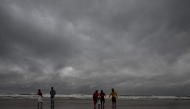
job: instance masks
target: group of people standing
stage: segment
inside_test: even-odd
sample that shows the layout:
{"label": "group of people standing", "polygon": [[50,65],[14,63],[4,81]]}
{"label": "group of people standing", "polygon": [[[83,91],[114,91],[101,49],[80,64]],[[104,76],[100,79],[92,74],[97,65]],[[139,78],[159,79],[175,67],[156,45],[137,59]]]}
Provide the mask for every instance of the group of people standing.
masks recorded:
{"label": "group of people standing", "polygon": [[[102,89],[100,93],[98,93],[98,90],[96,90],[93,95],[93,99],[94,107],[96,107],[97,102],[99,107],[100,105],[103,106],[104,106],[105,100],[104,96],[105,98],[106,96],[106,95],[103,91]],[[116,98],[118,98],[118,96],[116,92],[115,92],[113,88],[112,89],[112,90],[109,96],[109,97],[112,96],[112,107],[115,106],[116,106]]]}
{"label": "group of people standing", "polygon": [[[56,91],[52,88],[54,87],[51,87],[50,94],[51,103],[51,107],[54,107],[54,98],[56,94]],[[43,105],[43,99],[42,101],[43,96],[41,91],[42,90],[38,89],[38,103],[37,105],[38,107],[40,103],[41,105],[42,107]]]}
{"label": "group of people standing", "polygon": [[[98,101],[98,106],[104,106],[105,102],[105,98],[103,98],[107,96],[106,95],[103,91],[102,89],[100,93],[98,93],[98,90],[96,90],[93,95],[93,100],[94,106],[95,108]],[[112,96],[112,107],[115,106],[116,106],[116,98],[118,98],[118,96],[116,92],[115,92],[113,88],[112,89],[112,90],[109,96],[109,97]],[[50,94],[51,103],[51,107],[54,107],[54,98],[56,94],[56,91],[52,88],[54,87],[51,87]],[[39,106],[40,103],[41,105],[42,107],[43,105],[43,99],[42,101],[43,96],[41,91],[42,90],[38,89],[38,102],[37,106]]]}
{"label": "group of people standing", "polygon": [[105,101],[104,95],[105,96],[106,96],[104,92],[103,91],[102,89],[100,94],[99,95],[98,90],[96,90],[93,95],[93,99],[94,105],[95,107],[98,101],[98,105],[102,104],[101,105],[101,106],[104,105]]}

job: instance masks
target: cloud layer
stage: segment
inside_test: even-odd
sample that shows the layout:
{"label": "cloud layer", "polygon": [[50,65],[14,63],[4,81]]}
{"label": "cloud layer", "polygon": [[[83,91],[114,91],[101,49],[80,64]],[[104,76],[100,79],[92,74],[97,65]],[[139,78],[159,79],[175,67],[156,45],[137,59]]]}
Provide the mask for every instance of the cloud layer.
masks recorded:
{"label": "cloud layer", "polygon": [[113,87],[120,94],[129,94],[172,95],[188,95],[190,91],[189,85],[190,83],[189,77],[190,65],[190,18],[189,7],[190,1],[186,0],[181,1],[179,0],[116,0],[118,1],[110,0],[98,1],[90,0],[82,0],[78,1],[74,0],[54,1],[49,0],[43,1],[22,1],[18,0],[14,1],[2,0],[0,3],[0,82],[0,92],[35,92],[40,88],[43,92],[48,93],[52,85],[60,93],[76,93],[91,94],[96,89],[100,90],[103,89],[108,94]]}

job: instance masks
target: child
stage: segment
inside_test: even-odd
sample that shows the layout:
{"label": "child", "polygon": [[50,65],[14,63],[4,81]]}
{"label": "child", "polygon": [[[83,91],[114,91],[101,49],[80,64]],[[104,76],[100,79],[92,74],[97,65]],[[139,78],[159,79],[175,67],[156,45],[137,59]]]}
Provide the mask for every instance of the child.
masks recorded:
{"label": "child", "polygon": [[43,100],[42,99],[43,97],[40,89],[38,89],[38,104],[37,105],[38,107],[40,102],[42,107],[43,104]]}
{"label": "child", "polygon": [[98,107],[100,107],[101,102],[100,97],[99,95],[97,102],[98,102]]}

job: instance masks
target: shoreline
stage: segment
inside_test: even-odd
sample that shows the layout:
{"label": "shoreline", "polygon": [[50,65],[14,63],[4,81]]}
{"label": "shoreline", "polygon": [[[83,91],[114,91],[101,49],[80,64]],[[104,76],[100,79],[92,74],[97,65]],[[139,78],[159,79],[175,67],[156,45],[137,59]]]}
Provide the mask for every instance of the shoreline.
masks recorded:
{"label": "shoreline", "polygon": [[[153,107],[151,108],[160,107],[171,107],[175,106],[176,107],[186,107],[190,108],[190,100],[117,100],[117,108],[120,109],[120,108],[123,109],[127,107],[135,107],[138,109],[139,107],[139,109],[143,107]],[[33,108],[37,107],[37,99],[0,99],[0,109],[9,109],[13,108],[15,109],[15,107],[22,109],[30,107]],[[57,109],[61,108],[66,107],[69,109],[68,107],[78,108],[80,107],[81,109],[88,108],[93,108],[93,103],[92,99],[59,99],[55,98],[55,105],[56,109]],[[50,108],[50,99],[43,99],[44,105],[43,103],[43,108]],[[106,100],[105,103],[104,107],[107,108],[112,106],[110,98],[109,100]]]}

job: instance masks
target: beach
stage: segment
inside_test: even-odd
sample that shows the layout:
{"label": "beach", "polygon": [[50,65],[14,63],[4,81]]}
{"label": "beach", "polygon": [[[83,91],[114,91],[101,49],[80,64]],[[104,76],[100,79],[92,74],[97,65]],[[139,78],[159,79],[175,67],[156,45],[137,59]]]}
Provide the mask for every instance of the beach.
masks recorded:
{"label": "beach", "polygon": [[[92,99],[55,99],[55,107],[50,107],[50,99],[47,98],[43,100],[44,102],[43,106],[37,106],[37,100],[35,99],[0,99],[0,109],[94,109]],[[156,109],[190,109],[190,100],[117,100],[117,105],[116,109]],[[106,100],[105,106],[101,108],[103,109],[112,109],[111,102],[110,98],[109,100]],[[96,105],[96,109],[99,109],[98,105],[97,107]]]}

